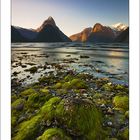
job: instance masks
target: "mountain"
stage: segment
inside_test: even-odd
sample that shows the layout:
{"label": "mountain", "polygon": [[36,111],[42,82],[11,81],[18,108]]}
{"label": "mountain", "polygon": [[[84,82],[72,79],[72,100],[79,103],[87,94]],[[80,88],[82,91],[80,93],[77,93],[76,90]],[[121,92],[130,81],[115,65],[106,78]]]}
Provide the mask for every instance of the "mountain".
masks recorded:
{"label": "mountain", "polygon": [[113,42],[113,41],[115,37],[114,31],[109,27],[101,25],[100,23],[96,23],[93,28],[87,40],[87,42],[102,43],[106,43]]}
{"label": "mountain", "polygon": [[128,26],[122,23],[119,23],[112,25],[111,28],[117,31],[121,31],[121,32],[127,29],[128,27]]}
{"label": "mountain", "polygon": [[19,27],[13,26],[12,25],[11,29],[12,39],[11,37],[12,42],[71,42],[71,39],[69,38],[57,27],[55,22],[53,18],[51,17],[50,17],[46,20],[45,20],[41,26],[35,30],[32,29],[32,30]]}
{"label": "mountain", "polygon": [[81,42],[85,42],[89,36],[92,30],[92,28],[90,27],[85,29],[81,32],[76,34],[75,34],[69,37],[72,41]]}
{"label": "mountain", "polygon": [[11,42],[28,42],[29,40],[20,34],[20,32],[13,26],[11,26]]}
{"label": "mountain", "polygon": [[31,29],[27,29],[15,26],[15,27],[22,36],[30,40],[32,40],[36,38],[38,33],[36,30]]}
{"label": "mountain", "polygon": [[129,27],[126,28],[128,29],[126,29],[122,32],[121,33],[121,34],[116,37],[114,41],[115,42],[124,43],[128,43],[129,41]]}
{"label": "mountain", "polygon": [[37,30],[38,34],[35,40],[37,42],[71,42],[71,39],[70,39],[57,27],[55,22],[53,18],[51,17],[48,18],[48,19],[44,21],[42,25],[38,28],[37,28],[36,32]]}

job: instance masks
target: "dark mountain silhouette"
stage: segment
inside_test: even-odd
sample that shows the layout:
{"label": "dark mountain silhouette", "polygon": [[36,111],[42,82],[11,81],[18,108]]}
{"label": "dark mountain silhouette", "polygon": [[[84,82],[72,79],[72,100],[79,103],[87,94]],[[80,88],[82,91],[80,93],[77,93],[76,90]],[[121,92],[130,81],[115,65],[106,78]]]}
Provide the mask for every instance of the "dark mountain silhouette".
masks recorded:
{"label": "dark mountain silhouette", "polygon": [[112,29],[109,27],[104,26],[99,23],[96,23],[93,28],[90,35],[89,36],[87,40],[87,42],[92,42],[99,43],[103,42],[101,43],[108,43],[113,41],[115,37],[115,35]]}
{"label": "dark mountain silhouette", "polygon": [[35,30],[31,30],[23,28],[17,27],[12,26],[11,32],[12,36],[11,40],[13,41],[11,42],[71,42],[71,39],[69,38],[57,27],[55,22],[53,18],[51,17],[50,17],[46,20],[45,20],[41,26]]}
{"label": "dark mountain silhouette", "polygon": [[70,39],[61,31],[60,30],[56,25],[56,24],[53,18],[51,17],[50,17],[45,21],[44,21],[42,25],[36,30],[38,33],[37,37],[36,37],[35,41],[40,42],[71,42],[71,39]]}
{"label": "dark mountain silhouette", "polygon": [[28,42],[29,40],[20,34],[20,33],[15,27],[11,26],[11,42]]}
{"label": "dark mountain silhouette", "polygon": [[74,41],[79,42],[83,42],[87,41],[87,39],[89,36],[92,30],[92,28],[90,27],[85,29],[81,32],[76,34],[75,34],[71,36],[70,37],[71,40]]}
{"label": "dark mountain silhouette", "polygon": [[114,42],[127,43],[129,42],[129,27],[125,30],[119,35],[114,39]]}
{"label": "dark mountain silhouette", "polygon": [[32,40],[36,38],[38,33],[36,30],[31,29],[27,29],[19,27],[15,27],[21,35],[29,40]]}

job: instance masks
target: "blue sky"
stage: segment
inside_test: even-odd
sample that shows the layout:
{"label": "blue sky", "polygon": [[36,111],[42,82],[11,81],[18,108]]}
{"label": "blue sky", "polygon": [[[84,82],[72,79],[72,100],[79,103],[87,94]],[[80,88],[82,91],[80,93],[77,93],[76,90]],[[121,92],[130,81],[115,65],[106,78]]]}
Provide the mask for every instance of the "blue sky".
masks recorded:
{"label": "blue sky", "polygon": [[52,16],[56,22],[58,26],[65,34],[69,36],[82,30],[87,27],[93,27],[96,22],[100,23],[104,25],[111,25],[116,23],[121,22],[128,25],[128,12],[129,14],[128,7],[128,0],[12,0],[12,25],[20,26],[22,27],[29,28],[33,28],[35,29],[41,25],[43,21],[47,19],[50,16]]}

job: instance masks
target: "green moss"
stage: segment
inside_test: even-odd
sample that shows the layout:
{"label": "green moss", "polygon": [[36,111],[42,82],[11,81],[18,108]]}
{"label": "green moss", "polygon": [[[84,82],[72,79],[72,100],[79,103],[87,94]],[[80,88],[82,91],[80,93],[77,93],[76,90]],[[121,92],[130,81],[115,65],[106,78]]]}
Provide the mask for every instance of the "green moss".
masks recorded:
{"label": "green moss", "polygon": [[57,93],[61,95],[63,94],[67,94],[68,93],[66,89],[57,89]]}
{"label": "green moss", "polygon": [[49,94],[49,90],[48,87],[44,87],[46,88],[40,89],[40,93],[41,92],[47,95]]}
{"label": "green moss", "polygon": [[129,130],[127,126],[126,128],[118,133],[118,138],[121,140],[129,140]]}
{"label": "green moss", "polygon": [[32,94],[36,93],[36,91],[34,89],[30,88],[28,89],[27,89],[19,94],[23,96],[28,96]]}
{"label": "green moss", "polygon": [[66,135],[63,131],[64,130],[62,130],[58,128],[51,128],[47,130],[43,133],[44,134],[37,139],[38,140],[56,140],[54,139],[61,140],[71,140],[71,138],[67,136]]}
{"label": "green moss", "polygon": [[60,83],[55,83],[57,84],[52,87],[55,89],[61,89],[62,88],[62,84]]}
{"label": "green moss", "polygon": [[102,98],[104,96],[100,93],[96,93],[93,97],[94,98],[99,99],[97,98]]}
{"label": "green moss", "polygon": [[74,79],[68,82],[66,82],[62,85],[62,89],[86,89],[87,87],[86,83],[83,81],[79,79]]}
{"label": "green moss", "polygon": [[115,96],[113,99],[113,103],[115,107],[115,108],[119,108],[125,110],[123,111],[127,111],[129,108],[129,100],[128,96]]}
{"label": "green moss", "polygon": [[11,97],[11,101],[13,102],[18,99],[18,96],[16,94],[12,94]]}
{"label": "green moss", "polygon": [[66,90],[71,89],[72,89],[72,84],[71,86],[70,82],[66,82],[62,85],[62,89],[68,89]]}
{"label": "green moss", "polygon": [[30,120],[24,122],[20,124],[20,126],[18,128],[18,132],[15,137],[14,136],[12,140],[32,140],[36,138],[38,134],[39,130],[40,132],[40,126],[41,118],[40,116],[36,116],[34,117]]}
{"label": "green moss", "polygon": [[129,118],[129,111],[126,111],[125,113],[125,117],[128,118]]}
{"label": "green moss", "polygon": [[83,89],[87,88],[87,86],[85,82],[79,79],[73,79],[71,82],[72,87],[78,88],[79,89]]}
{"label": "green moss", "polygon": [[102,137],[102,138],[104,137],[103,130],[101,126],[101,115],[100,113],[93,104],[90,103],[92,102],[85,101],[81,101],[74,99],[70,99],[72,100],[63,100],[58,104],[55,112],[56,118],[60,124],[60,125],[64,125],[68,130],[70,130],[69,134],[73,134],[77,136],[81,136],[84,135],[88,140],[97,139]]}
{"label": "green moss", "polygon": [[113,85],[110,83],[106,83],[108,84],[104,84],[102,87],[103,90],[108,91],[112,91],[113,89]]}
{"label": "green moss", "polygon": [[70,75],[67,75],[64,79],[66,82],[71,81],[73,78],[73,76],[69,74]]}
{"label": "green moss", "polygon": [[14,127],[16,126],[17,122],[17,117],[12,115],[11,118],[11,126]]}
{"label": "green moss", "polygon": [[52,98],[44,104],[42,108],[41,109],[40,113],[41,115],[44,119],[45,120],[51,120],[54,116],[56,105],[62,100],[58,97],[54,97]]}
{"label": "green moss", "polygon": [[30,95],[27,101],[27,105],[30,107],[37,107],[39,104],[39,94],[38,93],[34,93]]}
{"label": "green moss", "polygon": [[18,99],[17,100],[13,102],[11,106],[12,106],[12,109],[18,109],[20,105],[24,106],[25,100],[20,98]]}

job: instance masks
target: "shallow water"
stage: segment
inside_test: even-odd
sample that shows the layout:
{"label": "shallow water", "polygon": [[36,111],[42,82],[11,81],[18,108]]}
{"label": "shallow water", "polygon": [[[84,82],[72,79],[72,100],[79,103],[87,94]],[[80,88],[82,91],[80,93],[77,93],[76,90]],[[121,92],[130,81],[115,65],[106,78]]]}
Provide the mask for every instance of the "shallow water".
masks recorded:
{"label": "shallow water", "polygon": [[[129,49],[128,44],[107,44],[77,43],[12,43],[12,74],[12,78],[17,78],[21,80],[23,80],[23,84],[29,84],[33,82],[36,82],[41,75],[46,75],[50,72],[56,72],[55,68],[50,64],[55,63],[57,63],[64,66],[64,70],[70,69],[75,70],[78,72],[83,72],[91,74],[95,76],[96,77],[105,77],[109,78],[112,82],[122,84],[128,84],[128,80],[129,60]],[[30,72],[24,71],[27,69],[34,66],[40,67],[38,68],[38,72],[34,74],[30,74]],[[47,64],[47,68],[45,70],[41,68],[46,64]],[[15,76],[13,74],[15,71],[20,73]],[[79,56],[87,56],[90,58],[82,58]],[[27,63],[34,63],[34,65],[33,66]],[[25,67],[21,66],[23,65],[27,67]]]}

